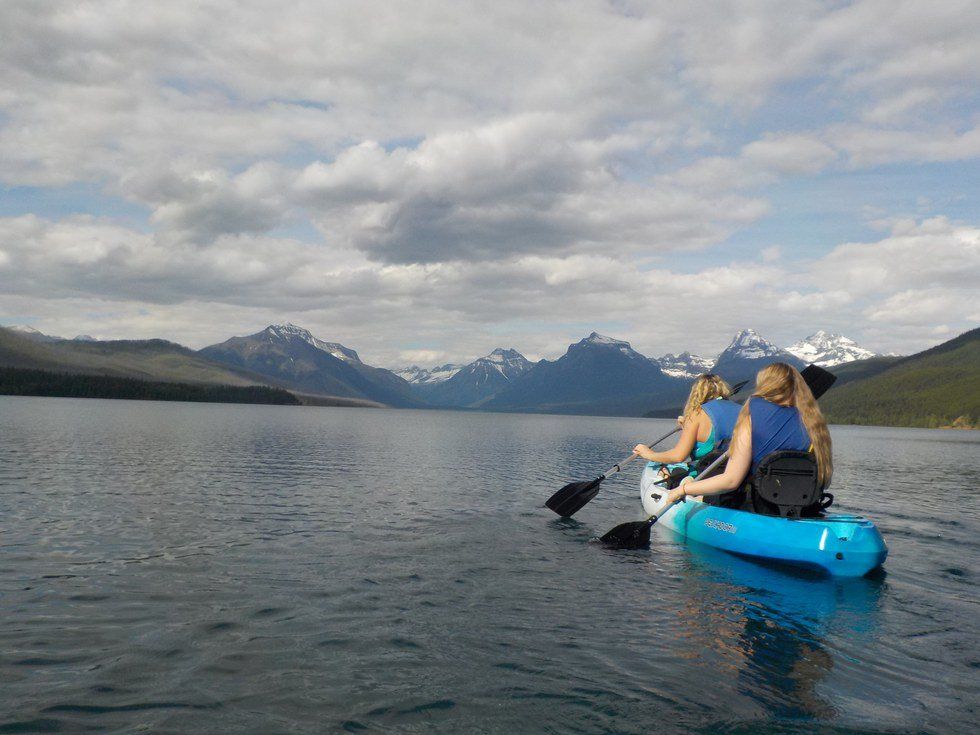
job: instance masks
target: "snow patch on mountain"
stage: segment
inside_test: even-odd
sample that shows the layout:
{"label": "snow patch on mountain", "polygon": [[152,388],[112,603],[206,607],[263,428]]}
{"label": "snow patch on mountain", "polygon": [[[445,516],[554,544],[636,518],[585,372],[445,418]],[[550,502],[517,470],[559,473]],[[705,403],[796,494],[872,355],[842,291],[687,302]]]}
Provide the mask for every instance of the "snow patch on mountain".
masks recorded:
{"label": "snow patch on mountain", "polygon": [[492,353],[475,361],[471,365],[482,363],[495,370],[509,380],[522,374],[530,368],[530,362],[520,353],[513,349],[496,348]]}
{"label": "snow patch on mountain", "polygon": [[686,351],[678,355],[667,354],[659,358],[651,358],[652,362],[656,363],[665,374],[673,378],[691,379],[710,371],[715,362],[714,358],[705,358]]}
{"label": "snow patch on mountain", "polygon": [[340,360],[351,363],[362,363],[357,352],[339,343],[322,341],[307,330],[290,323],[278,325],[272,325],[265,330],[272,336],[284,339],[291,337],[297,337],[314,347],[330,354]]}
{"label": "snow patch on mountain", "polygon": [[801,340],[786,348],[787,351],[805,362],[814,364],[824,367],[831,367],[849,362],[877,357],[877,353],[857,345],[852,339],[839,334],[820,330],[805,339]]}
{"label": "snow patch on mountain", "polygon": [[630,356],[634,356],[647,359],[631,348],[631,343],[602,335],[594,331],[588,337],[569,347],[569,350],[585,347],[596,347],[609,348],[617,350],[623,354]]}
{"label": "snow patch on mountain", "polygon": [[395,374],[412,384],[430,384],[443,382],[448,380],[461,370],[465,365],[447,363],[447,364],[429,369],[420,367],[415,365],[393,370]]}

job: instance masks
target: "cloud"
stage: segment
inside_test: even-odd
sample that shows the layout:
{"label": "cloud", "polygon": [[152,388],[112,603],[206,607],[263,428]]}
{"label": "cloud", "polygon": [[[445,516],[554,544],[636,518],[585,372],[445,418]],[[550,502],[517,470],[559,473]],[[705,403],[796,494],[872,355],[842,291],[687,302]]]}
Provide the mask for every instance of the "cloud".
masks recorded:
{"label": "cloud", "polygon": [[939,218],[895,225],[893,232],[877,242],[844,244],[810,263],[768,259],[740,264],[709,265],[688,273],[666,268],[645,269],[638,261],[598,254],[530,255],[501,261],[375,265],[354,253],[340,253],[304,243],[250,235],[224,237],[208,249],[169,242],[84,216],[53,223],[30,216],[0,220],[0,312],[20,319],[41,317],[34,326],[56,333],[90,332],[102,336],[161,336],[198,346],[227,338],[235,330],[248,334],[271,322],[289,320],[307,325],[323,337],[347,342],[369,360],[400,365],[410,351],[431,350],[440,361],[470,359],[503,344],[531,353],[552,356],[600,323],[619,325],[615,331],[648,355],[693,348],[714,355],[737,329],[750,324],[775,340],[789,344],[817,326],[836,329],[880,349],[908,351],[928,345],[937,321],[963,331],[980,318],[971,295],[980,276],[980,230]]}
{"label": "cloud", "polygon": [[895,223],[890,236],[873,243],[848,243],[838,246],[815,265],[814,274],[824,282],[834,282],[840,287],[856,292],[885,293],[907,288],[921,289],[931,287],[954,289],[972,289],[980,282],[980,228],[955,223],[942,216],[918,222],[906,220]]}
{"label": "cloud", "polygon": [[342,152],[333,163],[312,163],[297,178],[295,188],[328,239],[365,252],[374,259],[394,263],[485,260],[530,253],[599,251],[634,252],[698,248],[720,241],[734,226],[755,220],[767,211],[766,203],[733,195],[705,197],[688,192],[644,186],[624,180],[612,171],[606,152],[623,143],[583,138],[570,118],[536,114],[497,121],[471,130],[434,136],[413,149],[399,148],[389,152],[370,141]]}
{"label": "cloud", "polygon": [[[980,71],[977,16],[969,2],[772,2],[691,4],[660,2],[354,4],[316,0],[142,3],[67,1],[0,4],[5,40],[0,49],[0,185],[37,187],[42,194],[0,220],[0,309],[58,333],[160,334],[199,344],[281,319],[298,320],[385,362],[411,350],[428,349],[448,357],[484,355],[495,340],[548,356],[598,323],[612,325],[646,351],[717,350],[735,328],[753,324],[775,338],[797,338],[800,324],[861,332],[888,349],[919,347],[935,336],[915,308],[953,330],[969,325],[974,312],[956,304],[976,274],[976,224],[967,204],[957,212],[921,212],[872,243],[814,228],[812,254],[788,238],[757,236],[770,217],[793,221],[794,181],[811,177],[845,177],[871,168],[887,183],[887,165],[974,160],[980,153],[976,112]],[[113,219],[119,198],[149,213]],[[73,210],[72,193],[79,184],[93,195]],[[875,216],[909,216],[897,202]],[[966,184],[948,181],[953,201]],[[704,298],[714,318],[702,320]]]}
{"label": "cloud", "polygon": [[972,159],[980,156],[980,126],[970,128],[961,133],[944,127],[935,127],[919,130],[899,130],[863,125],[843,125],[827,131],[829,138],[848,155],[852,167],[859,168],[899,162],[936,162]]}

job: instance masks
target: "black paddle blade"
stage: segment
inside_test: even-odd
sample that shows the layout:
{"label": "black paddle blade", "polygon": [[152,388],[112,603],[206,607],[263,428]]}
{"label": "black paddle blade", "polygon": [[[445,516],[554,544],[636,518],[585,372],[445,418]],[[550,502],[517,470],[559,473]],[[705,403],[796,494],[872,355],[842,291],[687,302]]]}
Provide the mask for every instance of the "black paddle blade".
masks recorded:
{"label": "black paddle blade", "polygon": [[833,385],[837,378],[837,376],[826,370],[816,365],[810,364],[800,374],[811,390],[815,399],[819,399]]}
{"label": "black paddle blade", "polygon": [[545,506],[564,518],[570,517],[588,503],[598,494],[600,484],[604,478],[600,477],[594,480],[570,483],[559,490],[546,502]]}
{"label": "black paddle blade", "polygon": [[649,547],[652,522],[648,521],[638,521],[620,524],[601,537],[600,541],[607,545],[625,549],[636,549]]}

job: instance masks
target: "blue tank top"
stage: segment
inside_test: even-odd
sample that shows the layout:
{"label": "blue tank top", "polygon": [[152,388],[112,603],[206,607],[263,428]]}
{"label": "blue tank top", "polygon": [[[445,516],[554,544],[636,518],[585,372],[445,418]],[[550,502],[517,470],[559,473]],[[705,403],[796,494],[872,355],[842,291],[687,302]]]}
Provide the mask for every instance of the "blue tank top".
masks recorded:
{"label": "blue tank top", "polygon": [[749,402],[752,434],[752,464],[753,470],[758,462],[767,455],[780,450],[789,450],[808,451],[811,445],[811,440],[802,421],[799,411],[794,407],[780,406],[758,397],[752,397]]}
{"label": "blue tank top", "polygon": [[730,439],[741,407],[730,400],[718,398],[705,402],[701,407],[711,421],[712,427],[706,440],[696,442],[692,455],[693,459],[699,459],[705,456],[715,449],[720,443]]}

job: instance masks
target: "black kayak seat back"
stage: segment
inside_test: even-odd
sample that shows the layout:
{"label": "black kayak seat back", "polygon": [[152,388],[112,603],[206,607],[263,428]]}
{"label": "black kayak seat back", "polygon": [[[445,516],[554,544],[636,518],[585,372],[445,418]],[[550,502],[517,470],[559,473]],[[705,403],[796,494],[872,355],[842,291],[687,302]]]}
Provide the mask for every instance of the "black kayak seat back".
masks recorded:
{"label": "black kayak seat back", "polygon": [[789,518],[796,518],[814,515],[830,504],[823,505],[829,495],[822,497],[818,476],[817,464],[813,455],[809,452],[790,450],[783,450],[769,454],[759,461],[751,476],[751,498],[753,509],[758,513]]}

